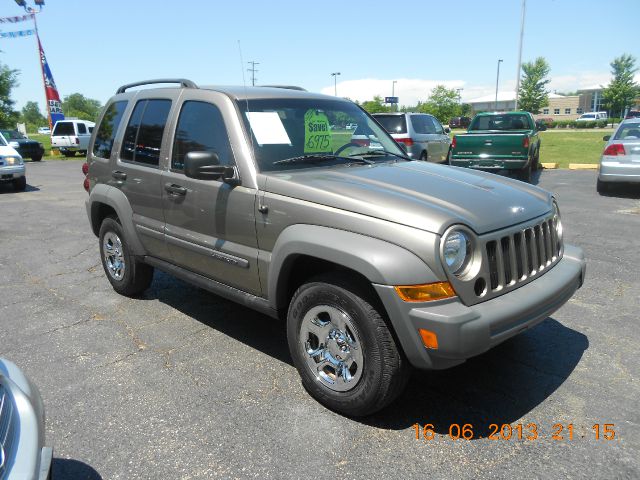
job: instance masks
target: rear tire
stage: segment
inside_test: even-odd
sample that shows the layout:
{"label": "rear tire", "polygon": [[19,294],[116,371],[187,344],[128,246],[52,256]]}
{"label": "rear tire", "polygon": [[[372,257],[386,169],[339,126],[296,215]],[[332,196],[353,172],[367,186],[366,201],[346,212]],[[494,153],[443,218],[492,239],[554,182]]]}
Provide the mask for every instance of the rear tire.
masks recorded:
{"label": "rear tire", "polygon": [[602,195],[607,193],[611,191],[611,186],[609,183],[601,181],[602,180],[598,179],[597,182],[596,188],[598,193]]}
{"label": "rear tire", "polygon": [[36,162],[40,162],[42,159],[43,155],[36,155],[31,158],[32,161]]}
{"label": "rear tire", "polygon": [[423,161],[428,162],[429,160],[428,152],[427,151],[423,151],[420,157],[420,160]]}
{"label": "rear tire", "polygon": [[539,150],[537,150],[535,155],[534,157],[532,170],[536,171],[540,170],[542,166],[541,165],[539,160],[539,156],[540,156]]}
{"label": "rear tire", "polygon": [[145,291],[151,285],[154,268],[137,260],[130,250],[122,227],[115,216],[109,216],[103,220],[99,231],[100,247],[100,252],[103,268],[108,279],[115,291],[122,295],[129,296],[135,296]]}
{"label": "rear tire", "polygon": [[26,180],[26,176],[23,176],[19,178],[12,181],[13,185],[13,186],[16,191],[25,191],[27,183]]}
{"label": "rear tire", "polygon": [[410,373],[409,364],[397,347],[395,340],[383,317],[382,309],[365,286],[349,275],[334,272],[313,278],[299,288],[293,296],[287,314],[287,337],[291,355],[306,390],[318,401],[330,409],[349,416],[362,416],[369,415],[387,406],[403,391]]}
{"label": "rear tire", "polygon": [[527,166],[518,172],[518,176],[519,180],[520,180],[527,183],[531,183],[532,175],[532,160],[530,160],[527,164]]}

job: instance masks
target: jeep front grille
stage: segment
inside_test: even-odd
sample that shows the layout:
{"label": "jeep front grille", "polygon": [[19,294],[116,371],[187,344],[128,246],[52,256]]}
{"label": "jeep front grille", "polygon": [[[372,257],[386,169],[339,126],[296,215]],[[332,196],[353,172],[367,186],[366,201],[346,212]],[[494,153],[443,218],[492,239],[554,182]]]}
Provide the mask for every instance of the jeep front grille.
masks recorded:
{"label": "jeep front grille", "polygon": [[15,434],[16,423],[17,421],[13,399],[10,393],[4,385],[0,382],[0,478],[5,478],[8,460],[12,453]]}
{"label": "jeep front grille", "polygon": [[562,246],[561,240],[557,238],[554,220],[551,218],[524,229],[512,232],[497,239],[488,241],[485,246],[489,273],[489,286],[492,291],[498,291],[508,286],[512,286],[525,281],[535,276],[556,262],[560,255]]}

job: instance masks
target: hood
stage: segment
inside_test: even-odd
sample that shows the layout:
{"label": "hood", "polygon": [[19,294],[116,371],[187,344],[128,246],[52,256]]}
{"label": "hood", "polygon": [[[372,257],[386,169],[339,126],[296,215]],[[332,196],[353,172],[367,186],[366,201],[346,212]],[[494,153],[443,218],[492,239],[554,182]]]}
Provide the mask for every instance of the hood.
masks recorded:
{"label": "hood", "polygon": [[477,233],[482,234],[517,224],[545,214],[551,210],[551,193],[534,186],[494,174],[467,169],[414,161],[410,162],[384,163],[368,166],[360,166],[319,169],[309,169],[269,174],[265,187],[266,191],[370,216],[435,233],[442,234],[450,225],[459,223],[467,225]]}
{"label": "hood", "polygon": [[6,146],[0,146],[0,155],[5,156],[12,156],[21,157],[19,153],[12,147],[8,145]]}

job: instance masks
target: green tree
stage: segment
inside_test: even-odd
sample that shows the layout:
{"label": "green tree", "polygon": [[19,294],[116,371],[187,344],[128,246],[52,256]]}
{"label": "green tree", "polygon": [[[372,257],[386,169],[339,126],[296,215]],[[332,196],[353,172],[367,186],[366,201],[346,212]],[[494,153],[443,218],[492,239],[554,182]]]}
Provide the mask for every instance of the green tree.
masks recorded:
{"label": "green tree", "polygon": [[79,93],[74,93],[65,97],[62,103],[62,107],[65,117],[73,117],[85,120],[96,121],[98,115],[102,106],[98,100],[90,99]]}
{"label": "green tree", "polygon": [[544,106],[548,105],[548,98],[549,92],[546,88],[550,81],[547,77],[550,71],[549,63],[542,57],[538,57],[532,62],[525,62],[522,66],[522,73],[520,87],[518,93],[518,104],[519,110],[527,111],[533,114],[538,114]]}
{"label": "green tree", "polygon": [[373,100],[366,101],[361,104],[362,108],[364,108],[367,112],[372,113],[379,113],[390,112],[391,108],[383,103],[383,98],[380,96],[374,96]]}
{"label": "green tree", "polygon": [[28,101],[21,110],[20,121],[26,124],[28,132],[36,131],[39,126],[43,126],[47,124],[47,119],[42,114],[39,109],[37,102],[33,101]]}
{"label": "green tree", "polygon": [[442,124],[447,124],[451,118],[460,115],[461,107],[459,104],[458,95],[455,89],[450,89],[441,84],[433,88],[427,101],[418,105],[417,110],[423,113],[428,113],[435,116]]}
{"label": "green tree", "polygon": [[14,111],[13,107],[15,102],[11,99],[11,95],[12,89],[18,86],[17,77],[19,74],[19,70],[13,70],[0,62],[0,127],[5,128],[14,128],[19,116],[18,112]]}
{"label": "green tree", "polygon": [[623,54],[622,56],[615,58],[611,64],[613,78],[609,84],[603,91],[603,95],[605,104],[611,111],[612,116],[619,113],[622,118],[625,108],[632,105],[634,100],[640,93],[640,87],[634,81],[634,73],[638,70],[635,66],[636,59],[631,55],[627,54]]}

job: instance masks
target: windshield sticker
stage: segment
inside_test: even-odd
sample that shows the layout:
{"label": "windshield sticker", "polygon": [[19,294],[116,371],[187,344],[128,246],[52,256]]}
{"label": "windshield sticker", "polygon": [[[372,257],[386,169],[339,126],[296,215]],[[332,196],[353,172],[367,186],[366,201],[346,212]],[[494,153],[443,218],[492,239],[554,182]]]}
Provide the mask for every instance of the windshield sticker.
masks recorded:
{"label": "windshield sticker", "polygon": [[291,145],[290,139],[277,112],[245,112],[257,142],[260,146],[268,144],[284,144]]}
{"label": "windshield sticker", "polygon": [[328,118],[324,112],[314,109],[308,109],[304,117],[305,131],[304,154],[315,153],[332,153],[330,125]]}

